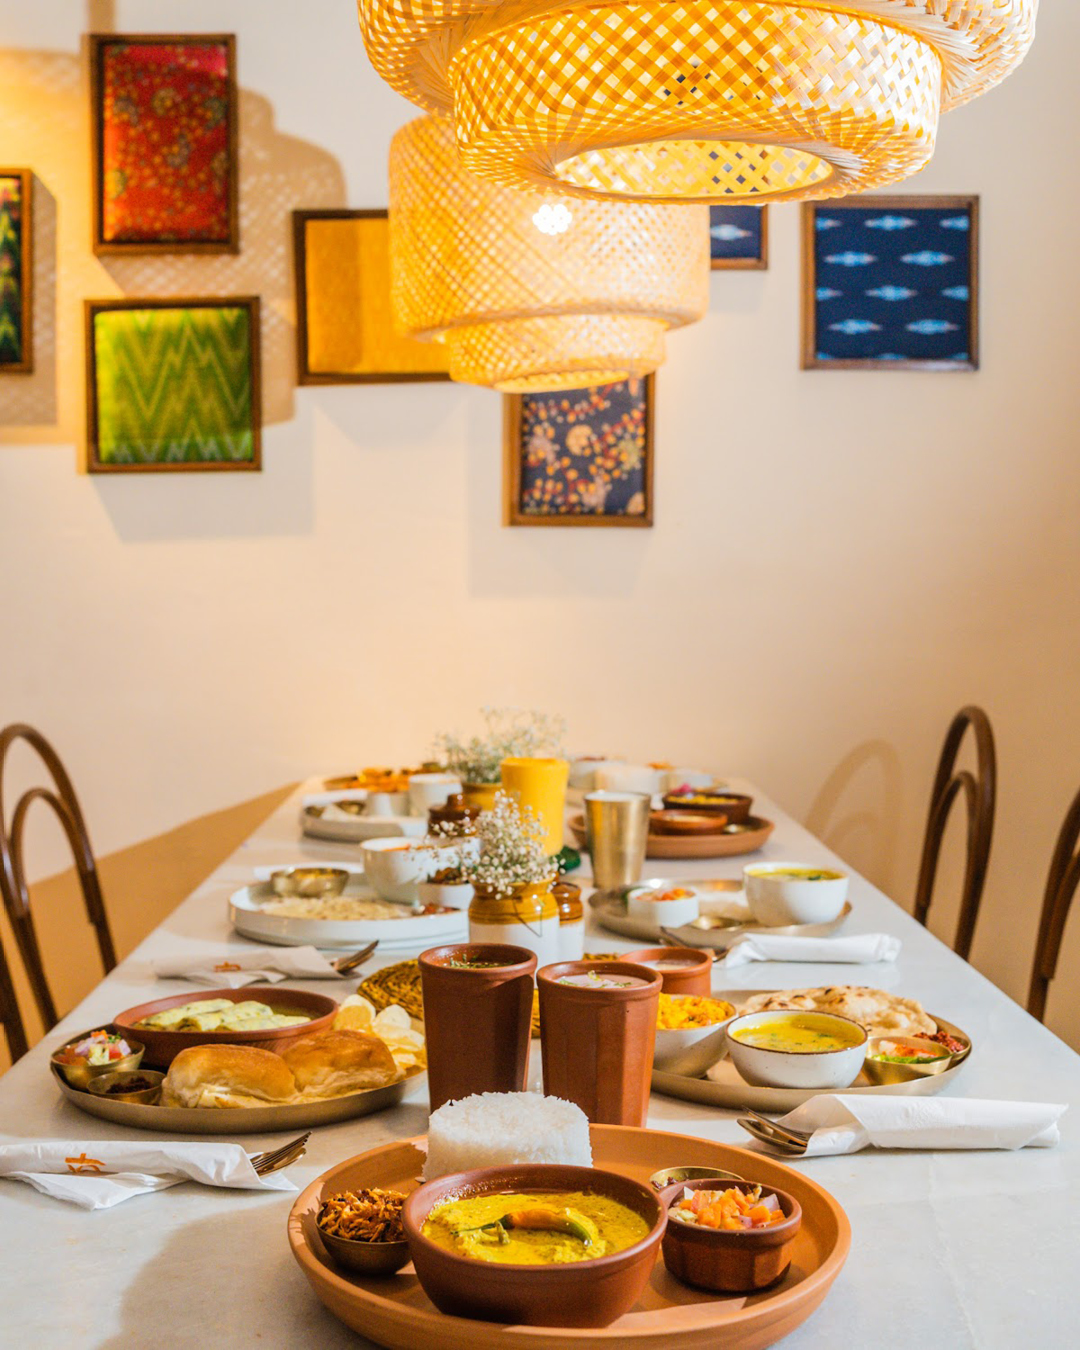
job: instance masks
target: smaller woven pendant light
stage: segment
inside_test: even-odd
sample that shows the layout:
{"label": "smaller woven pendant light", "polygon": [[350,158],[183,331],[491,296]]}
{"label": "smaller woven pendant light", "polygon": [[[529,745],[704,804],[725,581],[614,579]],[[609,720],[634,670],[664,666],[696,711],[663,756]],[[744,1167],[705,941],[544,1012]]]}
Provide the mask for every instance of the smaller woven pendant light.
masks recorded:
{"label": "smaller woven pendant light", "polygon": [[389,169],[391,291],[396,327],[406,336],[445,343],[452,379],[507,391],[556,390],[606,383],[653,372],[665,359],[665,330],[700,319],[708,306],[708,207],[618,203],[565,198],[546,191],[514,191],[476,178],[461,167],[450,123],[430,115],[408,123],[392,138]]}

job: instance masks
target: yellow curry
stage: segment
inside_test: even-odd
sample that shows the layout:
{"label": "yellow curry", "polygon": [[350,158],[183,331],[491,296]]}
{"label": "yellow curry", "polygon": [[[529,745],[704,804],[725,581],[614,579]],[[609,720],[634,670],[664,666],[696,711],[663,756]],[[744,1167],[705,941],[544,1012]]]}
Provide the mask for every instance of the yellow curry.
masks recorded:
{"label": "yellow curry", "polygon": [[818,1019],[812,1013],[802,1017],[771,1020],[738,1029],[731,1033],[733,1039],[753,1047],[799,1053],[812,1053],[843,1050],[859,1045],[865,1038],[860,1028],[852,1026],[849,1032],[830,1019]]}
{"label": "yellow curry", "polygon": [[650,1230],[647,1221],[626,1206],[606,1196],[579,1192],[520,1192],[469,1197],[444,1204],[431,1212],[420,1230],[429,1240],[462,1256],[506,1264],[558,1264],[593,1259],[623,1250],[645,1238]]}

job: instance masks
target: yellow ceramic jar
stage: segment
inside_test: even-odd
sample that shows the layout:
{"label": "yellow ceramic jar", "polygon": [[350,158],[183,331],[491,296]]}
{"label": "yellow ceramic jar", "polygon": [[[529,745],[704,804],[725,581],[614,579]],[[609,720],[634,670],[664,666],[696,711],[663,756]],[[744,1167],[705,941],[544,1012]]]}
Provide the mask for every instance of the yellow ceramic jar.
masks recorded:
{"label": "yellow ceramic jar", "polygon": [[531,809],[543,827],[545,852],[550,856],[561,852],[564,840],[564,823],[569,765],[566,760],[557,758],[510,757],[503,760],[501,765],[502,787],[517,800],[522,810]]}
{"label": "yellow ceramic jar", "polygon": [[548,882],[518,885],[510,895],[497,895],[489,889],[477,885],[469,909],[469,943],[508,944],[526,948],[536,953],[539,965],[559,960],[559,911]]}

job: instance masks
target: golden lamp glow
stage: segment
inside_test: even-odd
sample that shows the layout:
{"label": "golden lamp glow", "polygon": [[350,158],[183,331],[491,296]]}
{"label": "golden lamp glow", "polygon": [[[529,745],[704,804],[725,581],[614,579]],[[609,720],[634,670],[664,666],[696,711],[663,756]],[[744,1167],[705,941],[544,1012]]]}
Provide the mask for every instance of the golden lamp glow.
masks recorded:
{"label": "golden lamp glow", "polygon": [[707,309],[709,272],[707,207],[559,199],[550,192],[511,190],[468,174],[460,165],[451,125],[444,119],[424,116],[407,124],[392,138],[389,169],[391,292],[395,323],[401,335],[444,343],[452,379],[508,391],[553,390],[602,384],[652,372],[665,360],[665,330],[698,320]]}
{"label": "golden lamp glow", "polygon": [[604,4],[533,0],[359,0],[361,28],[372,65],[391,86],[422,108],[453,116],[462,163],[472,172],[503,185],[555,185],[568,194],[645,201],[818,200],[895,183],[922,168],[933,154],[939,114],[991,88],[1019,64],[1033,40],[1038,0],[805,0],[802,4],[691,0]]}

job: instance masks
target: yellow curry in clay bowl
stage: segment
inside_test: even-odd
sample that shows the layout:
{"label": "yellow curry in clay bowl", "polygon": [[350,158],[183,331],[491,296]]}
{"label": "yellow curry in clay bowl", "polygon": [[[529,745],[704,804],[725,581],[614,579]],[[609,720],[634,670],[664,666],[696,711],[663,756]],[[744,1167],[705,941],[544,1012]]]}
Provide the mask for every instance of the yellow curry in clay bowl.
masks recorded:
{"label": "yellow curry in clay bowl", "polygon": [[442,1312],[515,1324],[578,1327],[606,1326],[633,1307],[647,1284],[666,1223],[665,1207],[648,1187],[618,1174],[585,1167],[534,1164],[483,1169],[445,1176],[421,1186],[407,1198],[402,1217],[416,1274],[428,1297]]}
{"label": "yellow curry in clay bowl", "polygon": [[830,1013],[792,1010],[750,1013],[734,1018],[726,1027],[728,1053],[739,1074],[749,1083],[759,1086],[816,1089],[843,1088],[851,1085],[862,1069],[867,1049],[867,1033],[861,1025],[851,1019]]}

